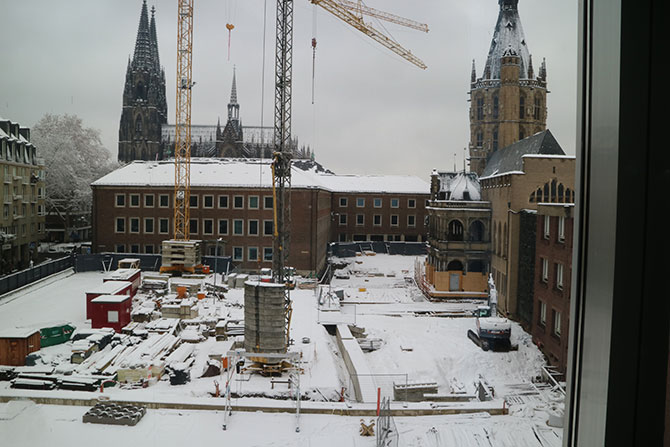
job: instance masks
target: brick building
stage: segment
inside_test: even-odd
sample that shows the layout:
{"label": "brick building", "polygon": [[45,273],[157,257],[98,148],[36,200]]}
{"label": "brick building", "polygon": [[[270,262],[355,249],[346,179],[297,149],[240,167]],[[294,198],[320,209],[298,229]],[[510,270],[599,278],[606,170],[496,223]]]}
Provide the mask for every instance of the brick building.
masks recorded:
{"label": "brick building", "polygon": [[528,222],[528,214],[532,214],[537,208],[539,203],[574,203],[575,157],[566,155],[548,129],[511,145],[492,154],[480,180],[483,198],[491,203],[492,215],[491,240],[491,270],[498,292],[498,308],[504,314],[519,321],[526,327],[530,326],[533,310],[533,272],[528,261],[535,258],[532,243],[529,239],[529,227],[534,228],[534,222]]}
{"label": "brick building", "polygon": [[[425,201],[428,196],[429,185],[418,177],[402,176],[340,176],[317,171],[301,163],[305,169],[293,165],[291,200],[292,208],[289,264],[301,272],[320,272],[325,266],[328,243],[334,240],[402,240],[424,240]],[[270,161],[254,159],[212,159],[198,158],[191,161],[191,189],[190,226],[191,238],[203,241],[204,254],[213,254],[218,244],[220,254],[232,256],[233,262],[248,271],[271,266],[273,221]],[[158,253],[163,240],[171,238],[173,234],[174,161],[136,161],[105,176],[93,183],[93,235],[92,248],[94,252]],[[358,215],[362,215],[362,225],[356,225]]]}
{"label": "brick building", "polygon": [[0,182],[3,186],[3,212],[0,218],[0,242],[1,246],[0,267],[0,274],[7,273],[15,268],[26,268],[37,253],[37,244],[43,239],[45,232],[45,204],[44,161],[37,158],[37,149],[30,141],[30,129],[0,117]]}
{"label": "brick building", "polygon": [[536,224],[534,289],[533,316],[531,323],[531,333],[534,341],[548,358],[550,364],[560,371],[565,374],[567,362],[568,336],[570,305],[570,289],[572,270],[573,226],[574,222],[573,215],[574,203],[558,204],[546,204],[542,203],[538,205]]}

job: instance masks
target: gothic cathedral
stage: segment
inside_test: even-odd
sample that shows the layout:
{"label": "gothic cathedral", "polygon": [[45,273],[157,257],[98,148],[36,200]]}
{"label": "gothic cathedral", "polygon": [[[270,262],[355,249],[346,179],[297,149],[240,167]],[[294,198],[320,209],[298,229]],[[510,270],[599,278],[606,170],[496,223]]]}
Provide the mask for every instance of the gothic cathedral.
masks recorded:
{"label": "gothic cathedral", "polygon": [[123,162],[129,162],[133,160],[153,160],[162,158],[161,141],[161,126],[167,122],[167,106],[165,88],[165,73],[160,64],[154,14],[156,10],[152,7],[151,19],[149,22],[146,0],[144,0],[142,7],[133,58],[128,63],[123,98],[123,105],[119,131],[118,161]]}
{"label": "gothic cathedral", "polygon": [[491,44],[482,75],[478,79],[473,59],[471,78],[470,101],[470,170],[481,175],[489,158],[495,151],[546,129],[546,97],[547,93],[546,74],[546,65],[544,59],[536,77],[532,60],[524,35],[517,8],[519,0],[499,0],[500,10]]}

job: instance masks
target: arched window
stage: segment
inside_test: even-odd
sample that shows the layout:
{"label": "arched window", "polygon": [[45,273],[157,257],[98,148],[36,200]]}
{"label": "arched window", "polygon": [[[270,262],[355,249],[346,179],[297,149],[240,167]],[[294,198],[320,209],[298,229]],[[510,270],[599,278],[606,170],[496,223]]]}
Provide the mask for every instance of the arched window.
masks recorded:
{"label": "arched window", "polygon": [[564,187],[561,182],[561,184],[558,185],[558,201],[559,203],[563,203],[565,201],[564,192]]}
{"label": "arched window", "polygon": [[536,96],[534,100],[534,114],[533,116],[535,120],[539,120],[541,115],[541,100],[539,96]]}
{"label": "arched window", "polygon": [[476,147],[481,148],[483,145],[483,132],[480,130],[478,130],[476,134]]}
{"label": "arched window", "polygon": [[143,125],[141,116],[137,116],[135,122],[135,133],[139,133],[138,134],[142,132]]}
{"label": "arched window", "polygon": [[551,200],[549,200],[553,203],[556,203],[557,201],[557,182],[555,179],[551,181]]}
{"label": "arched window", "polygon": [[493,98],[493,117],[494,119],[498,119],[499,115],[499,99],[498,95],[494,95]]}
{"label": "arched window", "polygon": [[483,120],[484,118],[484,112],[483,108],[484,104],[484,101],[482,97],[478,97],[476,100],[476,119],[479,120]]}
{"label": "arched window", "polygon": [[143,83],[139,82],[136,87],[136,95],[135,95],[137,99],[141,99],[145,100],[146,98],[146,89]]}
{"label": "arched window", "polygon": [[570,188],[566,188],[565,197],[565,201],[566,203],[570,203],[574,202],[574,201],[571,196],[571,192]]}
{"label": "arched window", "polygon": [[530,203],[534,203],[536,199],[536,192],[532,192],[534,193],[531,193],[529,200]]}
{"label": "arched window", "polygon": [[484,226],[482,222],[478,220],[471,223],[469,230],[469,237],[470,241],[475,241],[479,242],[484,240]]}
{"label": "arched window", "polygon": [[508,250],[508,232],[507,223],[504,223],[503,240],[503,253],[506,257],[507,256]]}
{"label": "arched window", "polygon": [[525,96],[521,95],[519,101],[519,117],[520,119],[524,119],[525,117]]}
{"label": "arched window", "polygon": [[542,189],[540,188],[538,188],[536,192],[536,200],[538,203],[543,202],[543,196]]}
{"label": "arched window", "polygon": [[498,130],[496,127],[493,131],[493,139],[492,148],[495,152],[498,148]]}
{"label": "arched window", "polygon": [[459,221],[454,219],[449,222],[448,227],[448,241],[463,241],[463,224]]}
{"label": "arched window", "polygon": [[550,202],[549,184],[545,182],[543,196],[544,196],[543,199],[544,202]]}
{"label": "arched window", "polygon": [[451,260],[447,265],[447,271],[462,271],[463,269],[463,265],[461,261],[457,260]]}
{"label": "arched window", "polygon": [[525,133],[523,128],[521,127],[520,126],[519,133],[519,140],[523,140],[525,137]]}

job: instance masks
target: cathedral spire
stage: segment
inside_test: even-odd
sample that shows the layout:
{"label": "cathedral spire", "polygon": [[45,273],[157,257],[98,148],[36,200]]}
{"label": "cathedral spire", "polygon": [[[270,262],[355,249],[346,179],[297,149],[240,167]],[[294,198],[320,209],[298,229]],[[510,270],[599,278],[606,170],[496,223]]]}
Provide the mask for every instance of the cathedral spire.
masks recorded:
{"label": "cathedral spire", "polygon": [[155,6],[152,6],[151,9],[150,32],[150,43],[152,60],[154,68],[157,72],[160,72],[160,64],[157,38],[155,18]]}
{"label": "cathedral spire", "polygon": [[235,69],[234,67],[230,100],[228,106],[228,121],[239,121],[239,109],[240,107],[237,100],[236,75]]}
{"label": "cathedral spire", "polygon": [[499,0],[500,9],[489,51],[485,67],[490,68],[490,79],[500,79],[500,70],[502,53],[511,46],[517,53],[520,59],[521,68],[520,72],[523,78],[528,73],[529,55],[529,50],[527,46],[517,7],[519,0]]}
{"label": "cathedral spire", "polygon": [[234,67],[233,72],[233,78],[231,91],[230,104],[237,104],[237,98],[236,77],[236,71]]}
{"label": "cathedral spire", "polygon": [[152,68],[152,59],[151,36],[149,26],[148,12],[146,0],[144,0],[141,11],[133,59],[133,66],[136,68]]}
{"label": "cathedral spire", "polygon": [[475,61],[473,58],[472,62],[471,77],[471,81],[472,83],[476,82],[476,72],[475,65]]}

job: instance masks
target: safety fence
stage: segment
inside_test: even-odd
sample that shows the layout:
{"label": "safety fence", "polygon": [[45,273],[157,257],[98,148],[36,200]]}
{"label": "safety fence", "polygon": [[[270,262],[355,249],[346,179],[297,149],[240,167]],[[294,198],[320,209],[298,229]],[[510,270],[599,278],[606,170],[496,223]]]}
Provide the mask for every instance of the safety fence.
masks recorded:
{"label": "safety fence", "polygon": [[391,413],[390,403],[391,399],[386,397],[380,401],[379,414],[377,420],[376,443],[376,447],[397,447],[399,444],[399,434]]}
{"label": "safety fence", "polygon": [[332,255],[338,257],[355,257],[357,252],[362,253],[367,251],[379,254],[406,255],[414,256],[425,255],[427,251],[425,242],[350,242],[344,243],[338,242],[329,244],[329,249]]}
{"label": "safety fence", "polygon": [[[118,261],[122,259],[133,258],[140,260],[140,268],[144,271],[159,271],[161,264],[161,254],[115,253],[96,253],[92,254],[77,255],[75,259],[75,269],[77,272],[94,271],[104,271],[115,270],[118,266]],[[210,271],[224,274],[232,269],[232,261],[230,256],[204,256],[202,259],[203,264],[210,266]]]}
{"label": "safety fence", "polygon": [[56,273],[60,272],[73,266],[73,258],[69,256],[42,263],[32,267],[6,276],[0,277],[0,295],[7,293],[34,282]]}

